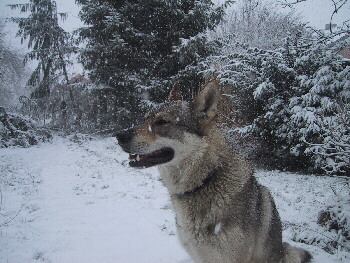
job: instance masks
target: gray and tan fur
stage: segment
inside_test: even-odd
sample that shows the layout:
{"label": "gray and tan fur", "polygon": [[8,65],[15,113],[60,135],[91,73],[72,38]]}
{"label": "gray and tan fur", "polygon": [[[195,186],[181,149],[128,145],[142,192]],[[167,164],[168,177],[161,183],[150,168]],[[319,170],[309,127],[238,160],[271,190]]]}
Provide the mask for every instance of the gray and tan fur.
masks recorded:
{"label": "gray and tan fur", "polygon": [[163,182],[169,191],[176,216],[177,230],[181,243],[195,263],[293,263],[308,262],[311,256],[307,251],[282,243],[281,222],[274,202],[267,188],[259,184],[253,174],[253,170],[243,158],[232,150],[215,124],[214,120],[219,96],[218,91],[219,87],[215,80],[207,84],[200,94],[190,103],[177,101],[163,105],[146,115],[144,123],[132,129],[117,135],[120,144],[124,150],[130,154],[130,165],[134,167],[148,167],[157,165]]}

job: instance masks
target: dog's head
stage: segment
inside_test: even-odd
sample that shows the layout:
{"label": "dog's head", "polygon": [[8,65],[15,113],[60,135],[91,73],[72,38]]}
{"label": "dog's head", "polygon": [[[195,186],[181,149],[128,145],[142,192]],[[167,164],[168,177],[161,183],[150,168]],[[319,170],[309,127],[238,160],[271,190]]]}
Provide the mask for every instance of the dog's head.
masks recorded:
{"label": "dog's head", "polygon": [[130,166],[134,167],[143,168],[165,164],[181,165],[181,161],[193,157],[193,155],[204,151],[205,145],[203,138],[209,134],[214,124],[218,99],[218,85],[216,80],[208,83],[192,102],[174,101],[162,105],[146,114],[144,118],[144,123],[126,131],[117,134],[117,138],[121,147],[125,152],[129,153]]}

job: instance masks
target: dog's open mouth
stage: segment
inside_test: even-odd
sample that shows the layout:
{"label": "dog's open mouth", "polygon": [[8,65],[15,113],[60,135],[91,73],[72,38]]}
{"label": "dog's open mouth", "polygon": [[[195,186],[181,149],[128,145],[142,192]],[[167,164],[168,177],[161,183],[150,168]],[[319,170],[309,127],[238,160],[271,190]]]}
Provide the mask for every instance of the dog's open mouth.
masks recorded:
{"label": "dog's open mouth", "polygon": [[174,156],[174,150],[170,148],[163,148],[161,149],[146,155],[134,154],[130,154],[129,157],[129,161],[130,159],[129,165],[132,167],[136,167],[145,168],[161,164],[168,162],[172,160]]}

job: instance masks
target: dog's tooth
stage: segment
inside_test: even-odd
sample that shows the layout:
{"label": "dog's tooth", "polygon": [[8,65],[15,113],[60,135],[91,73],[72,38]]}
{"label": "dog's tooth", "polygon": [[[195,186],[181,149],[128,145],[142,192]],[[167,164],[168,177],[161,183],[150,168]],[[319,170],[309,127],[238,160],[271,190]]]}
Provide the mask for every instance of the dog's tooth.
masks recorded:
{"label": "dog's tooth", "polygon": [[140,156],[138,154],[136,157],[137,162],[138,161],[140,161]]}

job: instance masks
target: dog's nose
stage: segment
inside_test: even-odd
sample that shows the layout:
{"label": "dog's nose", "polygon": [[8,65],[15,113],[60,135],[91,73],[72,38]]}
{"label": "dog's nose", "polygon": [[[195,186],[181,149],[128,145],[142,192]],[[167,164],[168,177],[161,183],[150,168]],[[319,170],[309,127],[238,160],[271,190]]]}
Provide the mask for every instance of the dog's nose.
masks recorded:
{"label": "dog's nose", "polygon": [[121,144],[125,144],[131,141],[132,137],[133,137],[133,133],[130,131],[124,131],[126,132],[121,132],[116,134],[116,137],[119,143]]}

